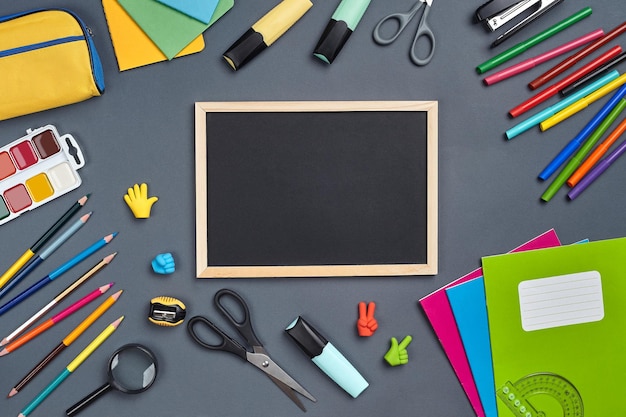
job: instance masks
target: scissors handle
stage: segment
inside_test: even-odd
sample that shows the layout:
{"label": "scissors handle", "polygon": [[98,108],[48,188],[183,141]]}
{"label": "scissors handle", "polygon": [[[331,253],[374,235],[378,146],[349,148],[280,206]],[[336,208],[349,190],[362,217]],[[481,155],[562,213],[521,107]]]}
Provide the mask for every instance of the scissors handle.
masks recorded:
{"label": "scissors handle", "polygon": [[[405,28],[417,12],[422,3],[421,1],[417,1],[415,5],[407,12],[401,13],[392,13],[380,20],[373,30],[373,37],[376,42],[381,45],[388,45],[395,41]],[[395,33],[390,37],[383,37],[381,28],[386,23],[392,20],[397,21],[398,27]]]}
{"label": "scissors handle", "polygon": [[[253,329],[249,309],[243,298],[235,291],[228,289],[221,289],[214,295],[214,303],[227,320],[232,324],[243,337],[250,346],[262,346],[261,342],[258,339]],[[243,317],[241,321],[238,321],[222,302],[223,297],[232,297],[239,305],[243,312]]]}
{"label": "scissors handle", "polygon": [[[187,328],[188,332],[194,341],[204,348],[212,350],[219,350],[229,352],[241,357],[242,359],[247,360],[247,353],[246,349],[233,339],[226,334],[209,320],[202,316],[195,316],[190,319],[187,324]],[[211,344],[197,334],[196,327],[200,325],[203,325],[219,336],[221,339],[221,344]]]}
{"label": "scissors handle", "polygon": [[[434,54],[435,48],[435,38],[433,33],[427,23],[427,17],[431,7],[426,4],[425,9],[421,18],[410,52],[410,57],[413,63],[419,66],[427,65],[431,60]],[[418,56],[416,51],[419,40],[424,37],[430,42],[430,49],[428,55],[422,59]]]}

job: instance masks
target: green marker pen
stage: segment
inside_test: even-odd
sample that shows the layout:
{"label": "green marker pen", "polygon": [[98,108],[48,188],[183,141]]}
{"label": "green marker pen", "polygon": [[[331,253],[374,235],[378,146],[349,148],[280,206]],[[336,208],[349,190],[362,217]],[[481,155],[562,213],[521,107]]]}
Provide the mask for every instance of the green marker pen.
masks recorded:
{"label": "green marker pen", "polygon": [[565,19],[551,27],[522,42],[481,64],[475,70],[480,74],[484,73],[517,56],[534,46],[542,42],[592,14],[592,9],[589,7],[585,7],[578,12]]}
{"label": "green marker pen", "polygon": [[320,38],[314,50],[313,55],[328,64],[332,63],[341,50],[348,39],[357,26],[369,5],[371,0],[342,0],[335,11]]}

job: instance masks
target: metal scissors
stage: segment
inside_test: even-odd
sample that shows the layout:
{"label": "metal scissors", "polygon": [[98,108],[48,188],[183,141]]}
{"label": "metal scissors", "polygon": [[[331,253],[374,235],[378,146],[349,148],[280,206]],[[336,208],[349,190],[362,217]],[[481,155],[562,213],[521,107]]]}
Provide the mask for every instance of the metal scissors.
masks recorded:
{"label": "metal scissors", "polygon": [[[424,10],[421,18],[412,44],[409,53],[410,58],[413,63],[419,66],[427,65],[432,59],[435,49],[435,37],[427,22],[427,17],[429,13],[433,0],[418,0],[412,8],[407,12],[399,12],[388,15],[378,22],[373,31],[373,38],[379,44],[384,46],[393,43],[402,32],[417,13],[422,6],[424,6]],[[423,58],[418,57],[416,51],[418,42],[421,37],[428,39],[430,43],[430,49],[428,55]],[[398,28],[394,34],[388,38],[384,37],[382,33],[381,28],[384,24],[391,20],[396,20],[398,23]]]}
{"label": "metal scissors", "polygon": [[[204,316],[194,316],[187,322],[187,329],[193,340],[206,349],[223,351],[233,353],[264,372],[301,410],[306,411],[296,392],[316,403],[315,398],[282,369],[269,357],[262,344],[258,339],[252,326],[250,313],[247,304],[239,294],[229,289],[221,289],[214,295],[214,303],[224,316],[245,340],[248,346],[252,348],[251,352],[234,339],[229,336]],[[238,322],[222,302],[223,298],[228,296],[233,299],[240,307],[243,312],[243,318]],[[202,326],[207,330],[222,339],[220,344],[212,344],[208,342],[198,334],[197,326]]]}

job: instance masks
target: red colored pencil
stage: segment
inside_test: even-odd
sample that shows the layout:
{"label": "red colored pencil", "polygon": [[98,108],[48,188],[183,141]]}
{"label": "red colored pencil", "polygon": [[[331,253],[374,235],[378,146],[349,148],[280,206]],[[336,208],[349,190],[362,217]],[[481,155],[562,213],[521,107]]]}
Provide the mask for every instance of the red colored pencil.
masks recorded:
{"label": "red colored pencil", "polygon": [[559,91],[571,84],[588,73],[601,66],[612,59],[617,56],[622,52],[622,48],[618,44],[592,61],[582,67],[568,76],[537,94],[510,110],[509,113],[512,117],[516,117],[531,109],[551,97],[558,94]]}
{"label": "red colored pencil", "polygon": [[80,309],[96,299],[114,285],[114,283],[110,283],[96,289],[84,297],[54,316],[44,322],[19,338],[5,346],[3,350],[0,352],[0,356],[3,356],[15,350],[61,321],[68,317]]}
{"label": "red colored pencil", "polygon": [[573,66],[585,57],[609,42],[623,33],[626,32],[626,21],[621,24],[609,32],[601,38],[595,41],[583,49],[572,55],[567,58],[529,83],[529,88],[533,90],[538,88],[545,84],[554,78]]}

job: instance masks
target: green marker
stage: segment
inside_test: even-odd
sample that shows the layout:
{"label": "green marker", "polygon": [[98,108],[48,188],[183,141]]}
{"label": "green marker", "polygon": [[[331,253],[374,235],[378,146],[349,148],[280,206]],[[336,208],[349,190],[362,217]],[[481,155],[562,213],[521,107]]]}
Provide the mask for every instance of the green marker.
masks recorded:
{"label": "green marker", "polygon": [[626,107],[626,99],[622,99],[607,116],[580,149],[563,169],[542,195],[541,199],[547,202],[551,199],[578,167],[600,138]]}
{"label": "green marker", "polygon": [[534,46],[540,43],[561,31],[576,23],[592,14],[592,10],[590,7],[586,7],[581,10],[553,26],[499,54],[476,67],[476,70],[480,75],[519,55]]}
{"label": "green marker", "polygon": [[313,52],[314,56],[329,64],[333,62],[360,21],[369,5],[371,0],[343,0],[336,9],[320,38]]}

